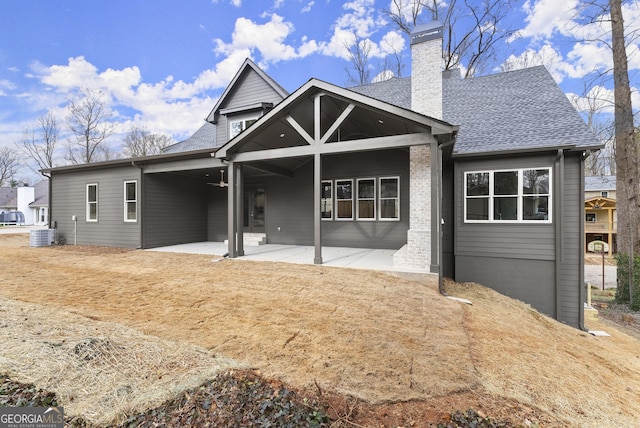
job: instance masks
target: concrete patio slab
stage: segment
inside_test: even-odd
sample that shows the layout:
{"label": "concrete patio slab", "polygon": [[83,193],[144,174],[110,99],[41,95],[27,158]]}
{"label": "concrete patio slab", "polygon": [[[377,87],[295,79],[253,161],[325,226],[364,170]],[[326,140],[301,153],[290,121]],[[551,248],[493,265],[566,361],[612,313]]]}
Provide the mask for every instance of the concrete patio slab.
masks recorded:
{"label": "concrete patio slab", "polygon": [[[393,267],[393,255],[397,250],[352,248],[344,247],[322,247],[323,266],[345,267],[358,269],[379,270],[393,272],[404,272],[404,270]],[[314,246],[304,246],[269,244],[255,246],[244,245],[245,256],[238,258],[244,260],[269,261],[302,264],[313,264],[315,253]],[[148,251],[172,252],[215,255],[220,257],[227,252],[227,246],[221,242],[200,242],[196,243],[181,244],[150,249]]]}

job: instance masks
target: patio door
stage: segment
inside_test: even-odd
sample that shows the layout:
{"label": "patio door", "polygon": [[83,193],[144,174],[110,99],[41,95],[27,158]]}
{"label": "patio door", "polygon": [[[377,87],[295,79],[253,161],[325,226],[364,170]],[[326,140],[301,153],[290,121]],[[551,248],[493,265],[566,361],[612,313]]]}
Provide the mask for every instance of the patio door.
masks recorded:
{"label": "patio door", "polygon": [[265,186],[245,186],[243,199],[243,223],[244,231],[250,233],[265,233]]}

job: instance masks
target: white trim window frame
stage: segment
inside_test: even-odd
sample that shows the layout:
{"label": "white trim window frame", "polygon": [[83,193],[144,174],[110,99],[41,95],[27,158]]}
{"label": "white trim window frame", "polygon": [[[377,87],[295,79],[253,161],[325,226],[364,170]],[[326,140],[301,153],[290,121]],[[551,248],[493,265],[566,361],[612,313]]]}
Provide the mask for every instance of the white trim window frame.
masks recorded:
{"label": "white trim window frame", "polygon": [[86,222],[98,222],[98,183],[90,183],[86,185]]}
{"label": "white trim window frame", "polygon": [[511,223],[544,224],[552,223],[552,170],[549,166],[548,167],[527,168],[495,170],[465,171],[464,176],[464,223]]}
{"label": "white trim window frame", "polygon": [[124,204],[124,222],[137,222],[138,206],[138,191],[137,180],[131,180],[127,181],[124,181],[124,190],[123,194]]}
{"label": "white trim window frame", "polygon": [[[400,176],[389,176],[387,177],[379,177],[378,196],[378,200],[379,208],[378,206],[379,220],[382,221],[400,221]],[[395,180],[395,189],[394,189],[388,185]],[[389,212],[392,212],[391,216],[389,216]]]}
{"label": "white trim window frame", "polygon": [[333,196],[334,192],[333,185],[333,180],[322,180],[321,197],[321,220],[326,221],[333,220]]}
{"label": "white trim window frame", "polygon": [[356,181],[356,219],[360,221],[376,221],[376,178],[358,178]]}
{"label": "white trim window frame", "polygon": [[349,221],[354,219],[353,188],[353,179],[336,179],[334,188],[335,192],[335,220],[340,221]]}
{"label": "white trim window frame", "polygon": [[259,115],[255,115],[255,116],[239,118],[234,119],[228,118],[229,126],[229,141],[235,137],[241,133],[258,120],[260,117]]}

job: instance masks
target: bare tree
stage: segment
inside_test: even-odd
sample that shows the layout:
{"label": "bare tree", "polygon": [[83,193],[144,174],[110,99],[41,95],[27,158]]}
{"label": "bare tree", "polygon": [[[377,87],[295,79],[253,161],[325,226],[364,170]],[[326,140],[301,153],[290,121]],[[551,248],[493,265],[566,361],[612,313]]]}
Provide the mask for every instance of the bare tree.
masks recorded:
{"label": "bare tree", "polygon": [[34,171],[39,172],[46,177],[50,176],[41,170],[54,167],[54,154],[59,135],[59,130],[56,119],[50,111],[48,113],[39,117],[37,126],[27,128],[24,131],[22,140],[17,144],[18,148],[26,154],[35,164],[37,168],[32,168]]}
{"label": "bare tree", "polygon": [[618,289],[615,297],[621,300],[630,300],[632,308],[636,310],[640,309],[640,296],[635,295],[637,279],[636,253],[640,250],[640,182],[638,162],[638,145],[636,141],[628,71],[628,62],[627,58],[621,0],[609,0],[612,35],[614,93],[615,143],[617,174],[616,185],[618,224],[617,239],[619,257],[627,260],[628,278],[622,278],[618,275]]}
{"label": "bare tree", "polygon": [[599,141],[603,142],[605,146],[603,149],[589,154],[585,161],[585,174],[588,176],[596,176],[614,173],[615,169],[615,159],[613,158],[614,148],[614,134],[613,136],[614,125],[609,115],[603,114],[603,111],[613,106],[608,96],[607,91],[602,85],[596,85],[590,88],[585,83],[585,88],[581,96],[572,95],[572,102],[583,115],[589,128]]}
{"label": "bare tree", "polygon": [[172,138],[164,134],[155,133],[153,134],[148,131],[146,127],[140,127],[132,126],[128,134],[126,135],[123,146],[123,151],[126,157],[139,157],[151,155],[161,154],[163,149],[174,142]]}
{"label": "bare tree", "polygon": [[400,31],[410,34],[414,27],[424,22],[435,20],[443,23],[443,55],[445,70],[462,67],[466,68],[465,77],[470,77],[484,70],[495,57],[496,53],[496,46],[514,33],[513,29],[507,25],[507,17],[512,8],[513,0],[452,0],[445,2],[438,0],[393,0],[389,8],[382,11]]}
{"label": "bare tree", "polygon": [[68,106],[67,126],[73,135],[67,145],[67,158],[75,164],[96,162],[97,158],[98,148],[112,135],[115,129],[115,124],[109,121],[110,114],[106,101],[104,100],[102,92],[89,89],[83,89],[83,98],[79,101],[71,101]]}
{"label": "bare tree", "polygon": [[353,41],[350,43],[345,41],[345,47],[348,51],[350,66],[346,67],[345,68],[348,80],[347,85],[364,85],[370,83],[371,78],[370,73],[369,64],[372,46],[370,41],[353,33]]}
{"label": "bare tree", "polygon": [[0,187],[12,182],[13,178],[17,171],[19,166],[18,157],[15,151],[7,147],[0,147]]}

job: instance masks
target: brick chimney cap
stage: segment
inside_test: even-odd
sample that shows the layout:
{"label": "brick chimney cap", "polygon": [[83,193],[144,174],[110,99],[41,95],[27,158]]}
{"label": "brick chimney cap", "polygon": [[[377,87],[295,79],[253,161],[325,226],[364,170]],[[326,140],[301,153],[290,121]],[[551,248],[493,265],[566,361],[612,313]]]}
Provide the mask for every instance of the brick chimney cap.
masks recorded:
{"label": "brick chimney cap", "polygon": [[438,39],[442,39],[443,35],[443,24],[438,21],[431,21],[431,22],[424,24],[419,25],[414,28],[410,35],[411,41],[411,45],[423,42],[430,40]]}

